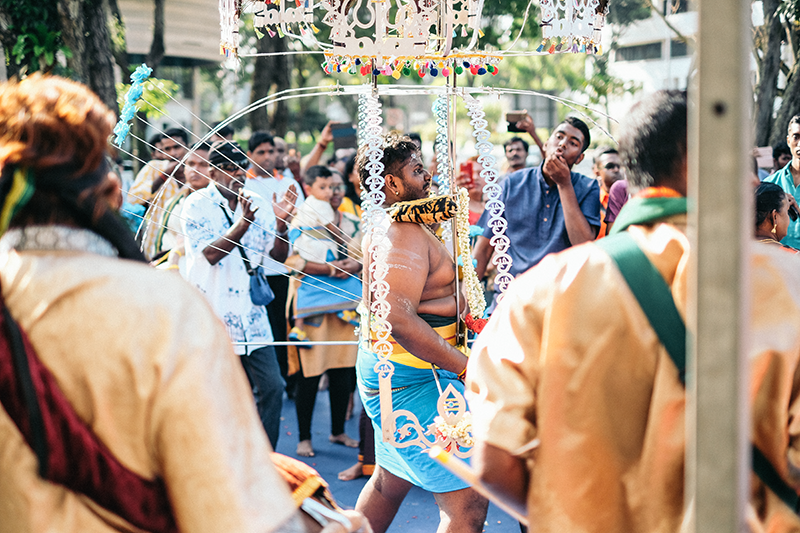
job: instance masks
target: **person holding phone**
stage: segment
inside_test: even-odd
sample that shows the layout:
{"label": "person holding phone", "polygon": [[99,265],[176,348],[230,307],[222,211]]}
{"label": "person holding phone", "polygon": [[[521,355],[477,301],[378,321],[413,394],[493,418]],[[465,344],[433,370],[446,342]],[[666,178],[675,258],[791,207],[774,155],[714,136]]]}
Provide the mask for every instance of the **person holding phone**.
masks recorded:
{"label": "person holding phone", "polygon": [[532,118],[526,109],[522,111],[514,111],[507,113],[506,118],[508,123],[508,127],[507,131],[512,132],[524,132],[529,134],[538,147],[541,155],[542,160],[546,157],[543,143],[536,132],[535,125]]}

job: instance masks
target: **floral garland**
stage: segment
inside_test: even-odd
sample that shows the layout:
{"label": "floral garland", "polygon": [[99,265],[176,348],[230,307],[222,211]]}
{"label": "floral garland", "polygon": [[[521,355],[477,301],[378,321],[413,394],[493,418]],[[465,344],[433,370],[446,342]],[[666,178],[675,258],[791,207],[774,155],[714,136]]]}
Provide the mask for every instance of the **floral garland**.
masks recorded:
{"label": "floral garland", "polygon": [[114,128],[113,132],[116,136],[113,142],[120,148],[131,130],[129,122],[133,119],[136,112],[136,104],[143,93],[143,82],[152,74],[152,69],[145,64],[141,64],[130,77],[132,84],[125,97],[125,103],[121,112],[119,121]]}
{"label": "floral garland", "polygon": [[460,450],[462,448],[470,448],[474,446],[474,439],[472,433],[472,417],[470,412],[465,412],[456,423],[452,425],[445,421],[442,416],[435,417],[434,422],[429,428],[429,434],[433,434],[439,441],[445,444],[445,451],[451,452],[453,444]]}
{"label": "floral garland", "polygon": [[459,260],[462,270],[462,278],[465,285],[470,312],[473,318],[482,318],[486,307],[483,290],[474,267],[469,241],[470,228],[468,219],[469,213],[469,194],[465,188],[460,188],[458,200],[457,225]]}

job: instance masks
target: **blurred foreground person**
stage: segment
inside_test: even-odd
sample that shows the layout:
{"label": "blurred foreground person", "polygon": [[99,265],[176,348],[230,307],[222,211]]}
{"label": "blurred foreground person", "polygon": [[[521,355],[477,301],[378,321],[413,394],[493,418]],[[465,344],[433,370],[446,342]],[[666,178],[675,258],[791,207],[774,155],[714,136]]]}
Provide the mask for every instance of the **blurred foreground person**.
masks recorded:
{"label": "blurred foreground person", "polygon": [[[687,105],[685,92],[658,92],[635,106],[621,128],[620,150],[631,187],[638,191],[622,209],[610,237],[550,256],[514,282],[479,338],[467,371],[468,392],[477,442],[473,463],[486,486],[528,517],[531,532],[677,532],[684,518],[685,408],[684,365],[679,357],[685,348],[686,277],[690,254],[686,229],[686,133]],[[748,513],[752,529],[774,532],[799,531],[800,521],[794,510],[800,481],[797,476],[800,400],[800,263],[775,246],[755,244],[751,260],[751,328],[747,358],[752,363],[750,391],[755,465]],[[763,483],[768,464],[776,474],[770,482]],[[648,303],[646,315],[639,301]]]}
{"label": "blurred foreground person", "polygon": [[[246,378],[223,327],[201,295],[177,277],[148,267],[125,225],[107,204],[115,186],[108,176],[105,153],[115,116],[88,88],[65,79],[33,75],[22,82],[0,84],[0,280],[2,287],[0,356],[0,532],[227,531],[245,532],[308,531],[284,482],[271,462],[269,444],[259,421]],[[352,514],[351,530],[360,526],[360,516]],[[323,531],[340,532],[346,528],[334,524]]]}

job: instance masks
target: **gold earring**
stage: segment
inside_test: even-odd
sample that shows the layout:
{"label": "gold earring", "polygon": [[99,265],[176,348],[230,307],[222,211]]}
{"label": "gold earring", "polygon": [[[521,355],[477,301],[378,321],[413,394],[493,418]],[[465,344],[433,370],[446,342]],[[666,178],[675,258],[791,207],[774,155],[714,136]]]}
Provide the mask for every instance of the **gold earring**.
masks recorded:
{"label": "gold earring", "polygon": [[771,231],[772,234],[776,234],[776,231],[777,225],[775,222]]}

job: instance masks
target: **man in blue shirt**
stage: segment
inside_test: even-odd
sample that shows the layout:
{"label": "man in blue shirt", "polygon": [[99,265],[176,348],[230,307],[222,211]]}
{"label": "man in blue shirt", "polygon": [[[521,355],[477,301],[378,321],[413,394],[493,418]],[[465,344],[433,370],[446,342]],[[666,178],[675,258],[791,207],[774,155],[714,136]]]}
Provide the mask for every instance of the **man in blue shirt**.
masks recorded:
{"label": "man in blue shirt", "polygon": [[[798,187],[800,184],[800,115],[795,115],[790,121],[788,127],[787,142],[789,146],[792,159],[786,166],[764,179],[764,182],[774,183],[780,186],[786,193],[791,195],[796,199],[798,196]],[[781,243],[796,249],[800,249],[800,220],[795,220],[790,222],[787,234],[781,241]]]}
{"label": "man in blue shirt", "polygon": [[[509,175],[502,185],[501,199],[505,206],[504,218],[507,222],[506,234],[510,241],[509,253],[512,260],[511,273],[515,277],[538,263],[546,255],[596,238],[600,225],[600,209],[599,186],[596,180],[571,171],[572,167],[583,159],[585,150],[590,144],[590,131],[584,122],[574,117],[569,117],[554,130],[544,147],[546,160],[538,167],[522,169]],[[474,251],[479,279],[483,277],[494,249],[490,241],[493,234],[489,223],[490,213],[487,208],[478,223],[485,231],[478,238]]]}

